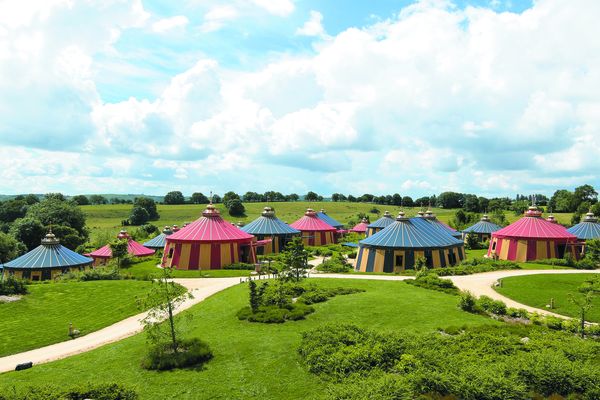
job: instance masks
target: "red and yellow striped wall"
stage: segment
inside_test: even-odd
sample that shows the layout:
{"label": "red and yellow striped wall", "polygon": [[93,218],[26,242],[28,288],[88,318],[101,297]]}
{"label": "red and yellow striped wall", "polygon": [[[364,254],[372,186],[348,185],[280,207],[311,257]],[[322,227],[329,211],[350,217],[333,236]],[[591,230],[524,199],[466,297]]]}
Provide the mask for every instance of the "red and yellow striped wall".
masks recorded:
{"label": "red and yellow striped wall", "polygon": [[336,243],[336,231],[302,231],[302,241],[305,246],[318,246]]}
{"label": "red and yellow striped wall", "polygon": [[89,269],[89,266],[81,267],[61,268],[63,267],[55,268],[33,269],[23,269],[19,270],[15,269],[4,269],[3,273],[5,278],[11,275],[17,278],[21,279],[25,279],[33,281],[39,281],[55,279],[58,276],[65,272],[77,272]]}
{"label": "red and yellow striped wall", "polygon": [[400,272],[409,269],[414,269],[415,260],[420,257],[426,257],[429,261],[429,267],[436,268],[441,268],[457,264],[465,258],[465,255],[463,246],[456,246],[451,248],[414,250],[415,249],[391,249],[361,246],[357,255],[355,269],[356,271],[365,272]]}
{"label": "red and yellow striped wall", "polygon": [[221,269],[225,266],[240,262],[251,263],[255,263],[256,259],[255,248],[248,242],[243,243],[237,242],[228,242],[206,243],[199,242],[185,243],[166,243],[161,264],[164,267],[186,270],[198,270]]}
{"label": "red and yellow striped wall", "polygon": [[574,247],[566,241],[562,240],[537,240],[510,238],[502,238],[492,237],[487,255],[491,258],[494,254],[500,259],[521,262],[552,258],[563,258],[566,252],[571,253],[575,258],[579,258]]}

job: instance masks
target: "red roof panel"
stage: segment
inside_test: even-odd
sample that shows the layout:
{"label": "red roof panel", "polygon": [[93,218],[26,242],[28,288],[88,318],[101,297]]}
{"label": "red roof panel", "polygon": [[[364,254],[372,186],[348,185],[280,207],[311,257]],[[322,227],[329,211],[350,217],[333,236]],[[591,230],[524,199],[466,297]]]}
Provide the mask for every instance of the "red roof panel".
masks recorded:
{"label": "red roof panel", "polygon": [[337,229],[318,218],[316,212],[311,209],[307,209],[305,215],[294,223],[290,224],[291,227],[301,231],[336,231]]}

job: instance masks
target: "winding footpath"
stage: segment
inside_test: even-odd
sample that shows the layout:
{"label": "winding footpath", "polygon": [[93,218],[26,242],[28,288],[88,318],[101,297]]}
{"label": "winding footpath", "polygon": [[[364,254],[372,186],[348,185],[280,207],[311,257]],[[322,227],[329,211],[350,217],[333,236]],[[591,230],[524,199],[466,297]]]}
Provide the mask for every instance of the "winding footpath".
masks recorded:
{"label": "winding footpath", "polygon": [[[0,373],[14,370],[17,364],[31,362],[35,365],[50,362],[92,350],[101,346],[121,340],[141,332],[143,328],[141,321],[147,314],[144,312],[79,338],[0,358]],[[467,290],[477,296],[486,295],[494,299],[502,300],[510,307],[523,308],[529,311],[563,318],[567,317],[544,310],[535,308],[518,303],[496,292],[493,288],[494,283],[503,278],[514,276],[544,274],[600,273],[600,270],[592,271],[566,270],[506,270],[471,275],[446,277],[454,282],[456,286],[462,290]],[[194,297],[187,300],[177,308],[176,313],[183,311],[219,292],[240,283],[240,277],[232,278],[199,278],[175,279],[175,281],[188,289]],[[400,281],[413,278],[409,276],[379,275],[339,274],[320,274],[311,274],[312,278],[360,279],[373,280]]]}

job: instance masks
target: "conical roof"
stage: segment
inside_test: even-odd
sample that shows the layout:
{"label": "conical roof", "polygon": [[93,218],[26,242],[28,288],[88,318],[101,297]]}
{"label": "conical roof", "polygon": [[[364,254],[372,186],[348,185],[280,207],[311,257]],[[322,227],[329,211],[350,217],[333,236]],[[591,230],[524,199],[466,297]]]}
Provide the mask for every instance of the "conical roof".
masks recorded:
{"label": "conical roof", "polygon": [[408,218],[401,211],[395,221],[387,227],[380,231],[359,242],[362,245],[377,247],[400,248],[441,248],[464,245],[462,241],[455,238],[446,232],[441,230],[434,225],[420,217]]}
{"label": "conical roof", "polygon": [[166,241],[166,237],[172,234],[173,233],[170,227],[166,226],[165,226],[161,234],[160,234],[155,237],[144,243],[143,244],[144,247],[155,249],[160,249],[164,248]]}
{"label": "conical roof", "polygon": [[291,227],[300,231],[336,231],[337,229],[318,218],[315,211],[309,208],[305,213],[305,215],[290,225]]}
{"label": "conical roof", "polygon": [[[422,218],[431,223],[438,226],[438,227],[447,232],[452,236],[458,238],[462,237],[461,233],[444,223],[438,220],[436,215],[430,210],[428,210],[423,214]],[[421,217],[420,213],[418,217]]]}
{"label": "conical roof", "polygon": [[581,240],[600,239],[600,224],[595,216],[592,212],[588,212],[584,218],[581,222],[566,230],[570,233],[574,235]]}
{"label": "conical roof", "polygon": [[[121,230],[117,236],[118,239],[126,239],[128,244],[127,248],[128,254],[138,257],[150,256],[155,253],[155,250],[150,249],[137,242],[131,238],[129,234],[125,230]],[[108,244],[86,255],[96,258],[112,258],[112,250],[109,244]]]}
{"label": "conical roof", "polygon": [[365,233],[369,225],[368,224],[368,220],[367,222],[366,218],[363,218],[360,223],[359,223],[352,228],[351,230],[352,232],[361,233]]}
{"label": "conical roof", "polygon": [[276,217],[275,212],[271,207],[265,207],[261,215],[253,221],[239,229],[245,232],[254,235],[291,235],[300,234],[300,231],[291,227]]}
{"label": "conical roof", "polygon": [[393,223],[394,221],[394,217],[387,211],[385,211],[382,217],[372,223],[368,224],[368,228],[384,228]]}
{"label": "conical roof", "polygon": [[324,209],[321,209],[320,211],[316,213],[317,217],[329,225],[335,228],[339,229],[343,228],[343,224],[339,222],[331,217],[327,215]]}
{"label": "conical roof", "polygon": [[59,241],[51,231],[41,240],[41,245],[27,253],[3,265],[4,268],[25,269],[61,268],[76,267],[92,264],[93,259],[81,255],[61,245]]}
{"label": "conical roof", "polygon": [[221,217],[219,212],[214,205],[209,204],[202,213],[202,217],[176,232],[166,238],[166,242],[185,242],[200,241],[204,242],[227,241],[246,241],[250,240],[254,237],[241,230],[225,220]]}
{"label": "conical roof", "polygon": [[496,224],[492,223],[487,215],[483,215],[483,217],[478,222],[471,226],[463,230],[464,233],[473,233],[490,234],[499,230],[503,228]]}
{"label": "conical roof", "polygon": [[493,233],[494,237],[502,238],[506,237],[540,239],[556,239],[575,240],[576,237],[567,231],[562,225],[553,223],[546,220],[541,217],[542,213],[534,205],[527,210],[522,218],[515,222]]}

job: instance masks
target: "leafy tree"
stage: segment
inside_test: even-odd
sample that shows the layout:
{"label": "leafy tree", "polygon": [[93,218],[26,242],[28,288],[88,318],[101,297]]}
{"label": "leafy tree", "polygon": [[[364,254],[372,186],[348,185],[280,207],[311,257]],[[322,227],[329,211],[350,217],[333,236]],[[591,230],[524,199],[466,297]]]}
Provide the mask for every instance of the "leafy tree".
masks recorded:
{"label": "leafy tree", "polygon": [[318,201],[319,195],[316,193],[312,191],[309,191],[305,196],[305,201]]}
{"label": "leafy tree", "polygon": [[221,203],[222,201],[221,197],[219,195],[215,194],[213,194],[212,197],[212,202],[216,204]]}
{"label": "leafy tree", "polygon": [[226,205],[231,200],[235,199],[240,200],[240,196],[234,192],[232,191],[228,191],[223,195],[222,202]]}
{"label": "leafy tree", "polygon": [[447,209],[458,208],[462,208],[464,203],[464,195],[460,193],[454,192],[442,192],[437,198],[437,203],[431,203],[436,204],[440,207]]}
{"label": "leafy tree", "polygon": [[[155,345],[158,345],[166,340],[170,343],[170,346],[173,353],[178,353],[180,341],[180,330],[176,324],[174,313],[178,306],[182,304],[186,299],[192,298],[192,295],[181,286],[171,280],[171,269],[163,267],[161,276],[157,279],[152,280],[152,288],[144,300],[140,301],[140,307],[144,309],[151,307],[148,311],[147,316],[141,321],[144,325],[144,329],[147,333],[149,341]],[[160,322],[167,320],[167,325]]]}
{"label": "leafy tree", "polygon": [[292,202],[299,201],[300,198],[298,194],[294,193],[293,193],[286,196],[287,200]]}
{"label": "leafy tree", "polygon": [[25,216],[28,209],[28,205],[24,199],[18,200],[14,199],[0,203],[0,221],[8,223],[12,222],[19,218],[23,218]]}
{"label": "leafy tree", "polygon": [[582,296],[576,297],[575,295],[571,294],[568,295],[568,300],[573,304],[579,308],[580,319],[580,330],[581,338],[585,338],[585,317],[587,312],[593,305],[592,301],[594,296],[594,291],[588,291]]}
{"label": "leafy tree", "polygon": [[586,184],[575,188],[574,194],[574,199],[577,206],[583,202],[588,202],[591,204],[595,204],[598,200],[598,193],[590,184]]}
{"label": "leafy tree", "polygon": [[574,212],[577,206],[575,197],[573,193],[567,190],[557,190],[551,198],[549,202],[549,206],[553,211],[558,212]]}
{"label": "leafy tree", "polygon": [[89,198],[84,195],[77,195],[72,198],[73,203],[74,202],[80,206],[85,205],[89,205],[90,203]]}
{"label": "leafy tree", "polygon": [[402,199],[402,205],[406,207],[413,207],[414,205],[413,199],[409,196],[404,196]]}
{"label": "leafy tree", "polygon": [[10,229],[10,234],[18,241],[23,243],[30,251],[41,244],[41,240],[46,234],[47,230],[39,220],[31,217],[26,217],[15,220]]}
{"label": "leafy tree", "polygon": [[474,250],[479,248],[479,241],[477,235],[471,232],[469,232],[466,237],[465,244],[465,248],[470,250]]}
{"label": "leafy tree", "polygon": [[591,240],[587,240],[586,243],[586,253],[585,257],[592,261],[595,265],[600,266],[600,239],[593,239]]}
{"label": "leafy tree", "polygon": [[108,203],[108,200],[103,196],[95,194],[96,195],[90,195],[89,200],[92,205],[103,205]]}
{"label": "leafy tree", "polygon": [[12,236],[6,233],[0,232],[0,264],[5,263],[14,259],[25,253],[27,251],[27,247],[22,243],[17,240]]}
{"label": "leafy tree", "polygon": [[209,203],[209,199],[202,193],[200,192],[196,192],[192,194],[191,198],[191,202],[194,204],[207,204]]}
{"label": "leafy tree", "polygon": [[351,194],[347,196],[348,203],[349,202],[357,202],[357,198]]}
{"label": "leafy tree", "polygon": [[280,274],[281,279],[286,280],[290,280],[298,282],[307,275],[308,265],[307,263],[308,253],[305,249],[301,238],[295,237],[287,244],[286,249],[281,255],[282,270]]}
{"label": "leafy tree", "polygon": [[479,196],[478,199],[479,209],[476,211],[481,212],[487,212],[487,211],[489,207],[489,201],[487,198]]}
{"label": "leafy tree", "polygon": [[143,208],[148,212],[149,220],[151,221],[158,220],[160,217],[157,211],[157,207],[155,202],[153,199],[146,197],[139,197],[134,199],[134,206],[138,206]]}
{"label": "leafy tree", "polygon": [[286,196],[279,192],[273,191],[267,191],[261,196],[259,195],[261,199],[257,201],[268,201],[277,202],[286,201]]}
{"label": "leafy tree", "polygon": [[233,216],[244,216],[245,214],[245,208],[241,200],[237,199],[232,199],[226,203],[226,206],[230,215]]}
{"label": "leafy tree", "polygon": [[[396,193],[392,195],[391,204],[395,205],[396,206],[400,206],[402,203],[402,197],[400,194]],[[389,202],[388,204],[390,204]]]}
{"label": "leafy tree", "polygon": [[508,209],[511,204],[511,201],[507,198],[493,198],[489,200],[488,204],[488,208],[489,212],[493,212],[497,210],[504,210]]}
{"label": "leafy tree", "polygon": [[496,209],[496,211],[495,209],[490,217],[491,222],[492,222],[500,226],[506,226],[507,224],[506,216],[502,210]]}
{"label": "leafy tree", "polygon": [[519,200],[512,203],[511,207],[513,211],[514,211],[515,215],[521,215],[528,209],[530,205],[529,201],[525,200]]}
{"label": "leafy tree", "polygon": [[169,192],[165,195],[163,200],[165,204],[173,205],[180,204],[185,204],[185,198],[182,193],[183,192],[177,191],[173,191]]}
{"label": "leafy tree", "polygon": [[600,216],[600,202],[595,204],[591,207],[591,211],[597,216]]}
{"label": "leafy tree", "polygon": [[375,196],[371,194],[366,193],[357,198],[357,201],[360,202],[364,202],[368,203],[369,202],[373,202],[373,200]]}
{"label": "leafy tree", "polygon": [[47,200],[51,200],[64,201],[62,202],[66,201],[66,199],[64,195],[61,193],[58,192],[54,193],[48,193],[44,195],[44,199]]}
{"label": "leafy tree", "polygon": [[255,192],[247,191],[243,196],[244,203],[245,202],[258,202],[263,201],[263,196],[260,194]]}
{"label": "leafy tree", "polygon": [[62,245],[72,250],[75,250],[86,242],[86,238],[81,236],[78,231],[68,226],[60,225],[52,225],[52,232],[60,241]]}
{"label": "leafy tree", "polygon": [[33,194],[29,194],[25,196],[24,195],[23,199],[27,205],[32,205],[39,202],[39,197]]}
{"label": "leafy tree", "polygon": [[131,213],[129,217],[129,220],[130,224],[135,225],[141,225],[146,224],[149,220],[149,215],[147,211],[143,208],[139,206],[134,206]]}
{"label": "leafy tree", "polygon": [[120,269],[122,260],[128,253],[128,241],[125,239],[117,239],[109,244],[112,253],[112,257],[117,259],[117,265]]}
{"label": "leafy tree", "polygon": [[465,194],[467,195],[464,195],[464,203],[463,207],[465,211],[472,212],[479,212],[481,208],[480,209],[479,198],[475,195],[469,194]]}
{"label": "leafy tree", "polygon": [[331,198],[333,202],[336,202],[345,201],[346,197],[342,194],[338,193],[333,193]]}
{"label": "leafy tree", "polygon": [[414,203],[415,206],[423,207],[428,205],[429,204],[431,200],[430,197],[426,196],[425,197],[421,197],[415,200]]}
{"label": "leafy tree", "polygon": [[29,207],[26,216],[38,220],[46,227],[55,225],[68,226],[76,230],[83,238],[87,239],[88,235],[88,231],[86,227],[86,217],[82,210],[76,205],[70,202],[60,201],[53,196]]}

